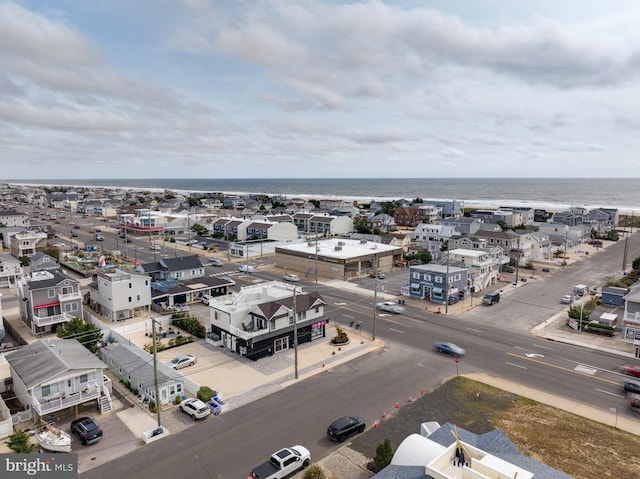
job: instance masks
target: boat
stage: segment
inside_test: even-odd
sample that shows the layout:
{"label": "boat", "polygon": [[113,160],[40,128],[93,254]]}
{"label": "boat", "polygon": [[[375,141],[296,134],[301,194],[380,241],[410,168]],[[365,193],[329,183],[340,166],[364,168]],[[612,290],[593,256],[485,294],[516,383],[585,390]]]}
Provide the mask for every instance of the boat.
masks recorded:
{"label": "boat", "polygon": [[41,430],[36,435],[39,445],[44,449],[55,452],[71,452],[71,446],[72,438],[68,433],[58,428],[51,424],[45,424]]}

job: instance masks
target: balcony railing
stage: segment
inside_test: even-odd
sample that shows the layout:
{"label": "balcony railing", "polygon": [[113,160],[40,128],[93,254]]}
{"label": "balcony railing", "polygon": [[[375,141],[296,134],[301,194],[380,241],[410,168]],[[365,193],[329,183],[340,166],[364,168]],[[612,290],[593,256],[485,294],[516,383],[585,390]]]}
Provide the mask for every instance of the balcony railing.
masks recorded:
{"label": "balcony railing", "polygon": [[58,300],[61,302],[81,299],[81,295],[80,291],[76,291],[71,293],[61,294],[58,295]]}
{"label": "balcony railing", "polygon": [[65,312],[63,313],[46,317],[34,317],[34,324],[40,327],[53,324],[72,321],[73,316]]}
{"label": "balcony railing", "polygon": [[34,397],[32,399],[32,406],[40,416],[76,405],[81,404],[96,399],[100,396],[100,390],[97,383],[87,384],[86,390],[69,394],[61,394],[56,397],[49,399],[43,399],[40,401]]}

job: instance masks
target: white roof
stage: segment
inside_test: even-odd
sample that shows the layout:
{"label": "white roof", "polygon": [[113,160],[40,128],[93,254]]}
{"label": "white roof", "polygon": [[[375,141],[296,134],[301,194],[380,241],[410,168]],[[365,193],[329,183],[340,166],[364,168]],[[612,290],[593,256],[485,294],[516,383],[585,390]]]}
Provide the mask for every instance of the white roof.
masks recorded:
{"label": "white roof", "polygon": [[332,238],[318,241],[317,250],[315,240],[306,242],[279,247],[279,249],[288,250],[293,252],[306,253],[310,255],[321,255],[324,257],[330,257],[338,259],[344,259],[365,256],[369,256],[376,253],[391,252],[402,252],[401,247],[368,241]]}

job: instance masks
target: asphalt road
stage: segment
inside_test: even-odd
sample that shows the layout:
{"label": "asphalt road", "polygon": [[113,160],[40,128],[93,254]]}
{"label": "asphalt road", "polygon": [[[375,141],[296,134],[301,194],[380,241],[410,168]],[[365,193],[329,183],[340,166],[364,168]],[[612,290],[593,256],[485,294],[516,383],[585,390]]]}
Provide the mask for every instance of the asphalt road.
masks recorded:
{"label": "asphalt road", "polygon": [[[256,402],[228,412],[210,421],[205,421],[81,475],[89,478],[136,477],[240,477],[279,447],[299,443],[309,447],[316,461],[340,447],[326,438],[325,431],[327,424],[337,417],[348,414],[361,415],[370,426],[384,412],[390,412],[396,402],[402,403],[422,390],[431,390],[456,373],[484,372],[522,383],[601,408],[618,407],[622,414],[627,414],[619,386],[620,376],[615,372],[622,360],[614,355],[535,339],[526,331],[563,308],[558,299],[576,283],[599,284],[618,275],[621,269],[625,241],[621,241],[586,261],[572,264],[512,292],[492,308],[477,308],[459,317],[447,317],[412,308],[402,315],[377,315],[376,335],[385,341],[384,349],[322,373]],[[319,289],[328,303],[328,313],[337,324],[347,325],[352,321],[362,325],[362,335],[373,332],[373,300],[347,291],[304,282],[305,289]],[[437,340],[452,340],[467,349],[467,356],[456,365],[452,358],[435,352],[432,344]],[[138,239],[134,251],[141,261],[152,261],[154,256],[146,239]],[[252,275],[233,275],[240,285],[258,278],[281,279],[260,271]],[[105,249],[120,245],[114,231],[101,227],[105,235]],[[640,237],[629,241],[628,260],[640,256]],[[207,267],[207,274],[236,271],[235,266],[226,265],[221,268]],[[388,275],[384,283],[387,288],[396,288],[398,279]],[[81,240],[89,241],[87,225],[83,225]]]}

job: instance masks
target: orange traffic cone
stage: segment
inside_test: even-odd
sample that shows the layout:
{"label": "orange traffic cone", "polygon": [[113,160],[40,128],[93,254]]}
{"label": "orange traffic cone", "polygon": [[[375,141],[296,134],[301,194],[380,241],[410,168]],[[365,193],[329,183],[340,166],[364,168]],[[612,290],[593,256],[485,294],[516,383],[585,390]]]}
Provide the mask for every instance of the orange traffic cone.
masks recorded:
{"label": "orange traffic cone", "polygon": [[425,395],[424,394],[424,389],[422,389],[420,395],[421,396]]}

